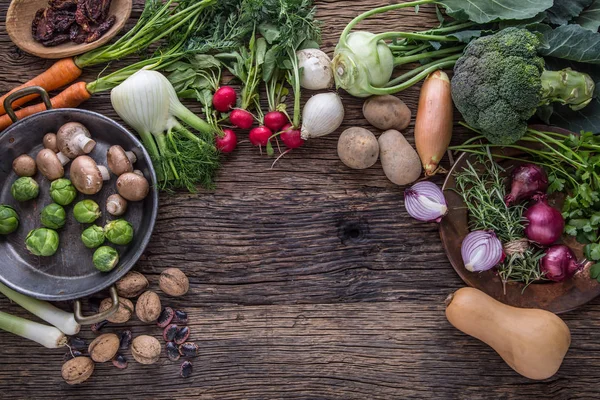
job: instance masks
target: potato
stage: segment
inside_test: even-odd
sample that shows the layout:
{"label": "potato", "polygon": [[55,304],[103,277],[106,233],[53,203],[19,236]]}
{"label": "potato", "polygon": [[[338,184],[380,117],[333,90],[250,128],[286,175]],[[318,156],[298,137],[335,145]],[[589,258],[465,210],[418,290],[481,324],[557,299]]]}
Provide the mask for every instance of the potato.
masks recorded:
{"label": "potato", "polygon": [[396,130],[387,130],[378,139],[380,151],[380,156],[382,167],[387,178],[394,183],[398,185],[405,185],[413,182],[420,177],[422,170],[420,159],[415,149],[411,146],[400,132]]}
{"label": "potato", "polygon": [[340,135],[338,143],[338,155],[342,162],[347,166],[354,169],[365,169],[371,167],[377,160],[379,152],[379,146],[375,135],[366,129],[358,127],[352,127],[347,129]]}
{"label": "potato", "polygon": [[410,124],[411,118],[411,111],[401,99],[391,95],[384,95],[380,96],[372,96],[365,101],[363,107],[363,114],[369,123],[378,129],[385,130],[394,129],[400,131],[404,129]]}

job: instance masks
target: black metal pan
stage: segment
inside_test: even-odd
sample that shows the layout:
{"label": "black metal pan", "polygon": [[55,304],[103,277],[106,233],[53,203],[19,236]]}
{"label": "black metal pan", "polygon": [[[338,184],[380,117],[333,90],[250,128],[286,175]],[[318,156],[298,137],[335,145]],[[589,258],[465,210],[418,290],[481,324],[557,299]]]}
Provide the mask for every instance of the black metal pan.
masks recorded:
{"label": "black metal pan", "polygon": [[[112,285],[133,267],[144,251],[150,239],[157,215],[158,201],[156,177],[149,155],[137,138],[116,122],[97,113],[78,109],[52,109],[48,96],[43,89],[35,87],[16,92],[5,100],[5,108],[15,123],[0,134],[0,203],[13,206],[20,216],[20,225],[17,231],[7,236],[0,235],[0,281],[19,292],[43,300],[54,301],[75,300],[74,306],[76,318],[80,323],[89,324],[103,320],[118,308],[118,301],[113,301],[114,307],[107,312],[89,317],[82,317],[80,299],[110,287],[111,296],[116,300],[116,291]],[[43,207],[52,202],[49,193],[50,182],[38,172],[34,179],[40,184],[40,195],[36,200],[20,203],[14,200],[10,192],[11,185],[18,178],[12,170],[12,161],[21,154],[28,154],[33,157],[43,148],[42,139],[46,133],[55,132],[64,124],[72,121],[79,122],[88,128],[97,145],[89,155],[100,165],[106,165],[106,151],[112,145],[121,145],[124,149],[133,151],[137,157],[135,168],[141,170],[151,185],[151,192],[142,202],[130,202],[124,218],[133,224],[135,232],[133,241],[128,246],[116,246],[120,256],[118,267],[107,273],[99,272],[92,263],[93,250],[87,249],[81,241],[80,236],[85,227],[74,220],[72,211],[74,203],[85,198],[95,200],[103,210],[103,216],[95,222],[101,226],[113,218],[104,211],[106,198],[116,192],[116,176],[112,175],[97,195],[87,196],[80,194],[72,204],[66,207],[68,222],[60,232],[60,246],[57,253],[50,257],[37,257],[27,251],[24,242],[29,231],[40,226],[40,213]],[[35,92],[40,94],[48,110],[17,121],[10,105],[15,99]],[[68,163],[65,169],[68,178]]]}

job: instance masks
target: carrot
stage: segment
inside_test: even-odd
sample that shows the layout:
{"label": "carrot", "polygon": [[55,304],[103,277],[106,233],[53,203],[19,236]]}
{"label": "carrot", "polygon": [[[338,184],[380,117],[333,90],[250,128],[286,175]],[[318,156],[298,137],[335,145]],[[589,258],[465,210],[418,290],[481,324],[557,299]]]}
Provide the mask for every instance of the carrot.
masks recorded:
{"label": "carrot", "polygon": [[416,118],[414,132],[416,148],[420,158],[426,175],[431,176],[440,170],[438,166],[448,147],[452,136],[453,122],[453,108],[450,81],[446,73],[439,70],[429,75],[423,84],[421,89]]}
{"label": "carrot", "polygon": [[[78,82],[68,87],[56,96],[51,99],[52,106],[57,109],[64,108],[75,108],[91,97],[91,93],[87,89],[85,82]],[[42,102],[41,103],[26,107],[16,111],[15,113],[19,119],[44,111],[46,108]],[[12,121],[8,115],[0,116],[0,132],[12,124]]]}
{"label": "carrot", "polygon": [[[4,99],[10,94],[22,88],[33,86],[40,86],[47,91],[55,90],[68,84],[74,81],[81,75],[82,71],[76,64],[73,58],[66,58],[60,60],[55,63],[48,69],[39,75],[25,83],[11,90],[11,91],[0,97],[0,115],[4,115],[6,112],[4,108]],[[13,102],[13,107],[17,107],[37,97],[37,94],[32,95],[21,98]]]}

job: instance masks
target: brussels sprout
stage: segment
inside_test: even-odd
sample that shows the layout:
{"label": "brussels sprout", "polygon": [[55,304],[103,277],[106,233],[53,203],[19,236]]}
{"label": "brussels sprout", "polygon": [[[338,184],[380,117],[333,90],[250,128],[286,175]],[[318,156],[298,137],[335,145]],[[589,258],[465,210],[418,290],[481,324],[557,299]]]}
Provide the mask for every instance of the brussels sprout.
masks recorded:
{"label": "brussels sprout", "polygon": [[15,210],[11,207],[7,205],[0,205],[0,235],[5,235],[9,234],[13,232],[18,228],[19,224],[19,219],[18,215]]}
{"label": "brussels sprout", "polygon": [[77,203],[74,207],[73,213],[76,220],[80,223],[92,223],[100,217],[101,213],[99,205],[93,200],[86,199]]}
{"label": "brussels sprout", "polygon": [[22,202],[31,200],[37,198],[39,194],[39,185],[33,178],[29,177],[21,177],[14,182],[11,188],[11,193],[15,200]]}
{"label": "brussels sprout", "polygon": [[38,228],[30,231],[26,238],[25,243],[28,250],[33,254],[37,256],[51,256],[55,254],[59,246],[59,236],[57,232],[51,229],[43,228]]}
{"label": "brussels sprout", "polygon": [[113,244],[122,245],[127,245],[132,241],[134,232],[132,225],[127,221],[123,219],[116,219],[118,220],[111,221],[106,224],[104,229],[106,238]]}
{"label": "brussels sprout", "polygon": [[105,240],[105,236],[103,228],[97,225],[93,225],[82,232],[81,239],[84,244],[87,248],[96,248],[102,245]]}
{"label": "brussels sprout", "polygon": [[107,272],[112,270],[117,265],[119,261],[119,257],[118,253],[114,248],[107,246],[102,246],[97,249],[94,253],[93,258],[93,263],[97,269],[103,272]]}
{"label": "brussels sprout", "polygon": [[60,204],[53,203],[43,208],[41,215],[41,221],[42,225],[48,228],[53,229],[59,229],[63,227],[66,222],[66,213],[64,209]]}
{"label": "brussels sprout", "polygon": [[77,196],[77,191],[69,179],[61,178],[56,180],[52,181],[50,188],[50,195],[55,202],[60,205],[65,206],[71,204]]}

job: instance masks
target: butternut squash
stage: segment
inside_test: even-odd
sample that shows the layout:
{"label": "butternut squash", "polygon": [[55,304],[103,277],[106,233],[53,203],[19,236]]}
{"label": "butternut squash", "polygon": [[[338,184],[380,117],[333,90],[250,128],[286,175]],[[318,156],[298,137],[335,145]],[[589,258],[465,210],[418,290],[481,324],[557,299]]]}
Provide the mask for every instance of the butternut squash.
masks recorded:
{"label": "butternut squash", "polygon": [[559,317],[550,312],[538,309],[522,309],[503,304],[477,289],[467,287],[460,289],[448,297],[446,301],[446,317],[451,324],[461,331],[482,341],[494,349],[510,367],[520,374],[530,379],[541,380],[549,378],[557,372],[569,348],[571,340],[569,328]]}

